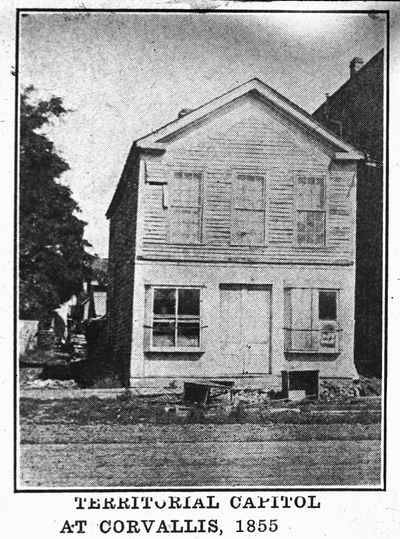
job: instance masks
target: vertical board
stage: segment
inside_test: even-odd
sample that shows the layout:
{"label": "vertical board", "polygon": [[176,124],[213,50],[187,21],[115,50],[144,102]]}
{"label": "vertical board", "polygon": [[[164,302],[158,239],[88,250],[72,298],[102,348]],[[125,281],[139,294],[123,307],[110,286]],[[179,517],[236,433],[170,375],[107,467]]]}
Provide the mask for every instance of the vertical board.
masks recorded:
{"label": "vertical board", "polygon": [[269,370],[270,332],[271,308],[271,293],[270,289],[264,288],[255,288],[249,287],[242,290],[242,335],[245,346],[244,365],[244,373],[267,373]]}
{"label": "vertical board", "polygon": [[313,343],[312,332],[303,330],[310,330],[312,327],[312,290],[296,288],[291,290],[291,307],[292,315],[291,326],[292,330],[291,335],[291,345],[293,350],[312,350]]}
{"label": "vertical board", "polygon": [[229,287],[221,287],[220,292],[220,352],[222,363],[222,370],[228,374],[238,374],[242,373],[243,342],[242,341],[242,292],[241,287],[233,285]]}
{"label": "vertical board", "polygon": [[220,322],[221,346],[220,350],[224,364],[231,374],[256,373],[269,373],[270,349],[271,317],[271,291],[269,287],[246,285],[223,285],[220,290]]}

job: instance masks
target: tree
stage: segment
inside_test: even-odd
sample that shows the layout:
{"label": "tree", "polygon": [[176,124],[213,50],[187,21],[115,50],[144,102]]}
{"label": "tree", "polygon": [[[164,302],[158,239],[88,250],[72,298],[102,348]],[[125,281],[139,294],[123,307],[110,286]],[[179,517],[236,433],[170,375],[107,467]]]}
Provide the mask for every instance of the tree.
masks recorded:
{"label": "tree", "polygon": [[43,132],[43,128],[53,120],[69,112],[63,106],[62,99],[54,96],[48,100],[33,101],[32,94],[34,87],[30,86],[21,94],[20,113],[20,173],[19,196],[19,241],[20,317],[26,319],[38,319],[48,316],[51,312],[80,291],[84,280],[89,277],[91,256],[84,250],[91,245],[83,238],[86,223],[77,216],[80,211],[77,203],[73,200],[71,190],[60,183],[59,178],[69,167],[65,160],[56,153],[54,145]]}

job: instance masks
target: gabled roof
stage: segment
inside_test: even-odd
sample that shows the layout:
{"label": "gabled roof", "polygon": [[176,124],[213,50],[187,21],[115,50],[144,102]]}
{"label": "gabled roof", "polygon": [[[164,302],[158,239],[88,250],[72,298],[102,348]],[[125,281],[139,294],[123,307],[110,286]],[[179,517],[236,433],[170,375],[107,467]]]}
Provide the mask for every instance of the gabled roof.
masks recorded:
{"label": "gabled roof", "polygon": [[145,149],[152,148],[162,150],[167,148],[163,144],[164,140],[187,129],[188,127],[209,116],[222,107],[245,95],[250,93],[257,96],[271,105],[279,109],[286,115],[312,133],[318,138],[324,140],[329,144],[338,148],[338,152],[351,154],[353,159],[361,159],[365,156],[352,146],[324,127],[315,120],[312,116],[257,78],[253,78],[247,82],[210,101],[185,115],[167,124],[153,132],[141,138],[136,141],[137,147]]}
{"label": "gabled roof", "polygon": [[106,214],[107,218],[111,218],[123,195],[132,169],[141,149],[162,152],[167,149],[168,140],[188,129],[197,125],[202,121],[212,116],[215,112],[238,99],[249,94],[257,97],[268,105],[280,110],[284,115],[301,126],[307,131],[320,140],[324,141],[335,149],[335,159],[343,159],[358,160],[364,158],[364,154],[317,122],[312,116],[256,77],[247,82],[229,91],[152,132],[145,136],[133,142],[131,149],[120,180],[113,198]]}

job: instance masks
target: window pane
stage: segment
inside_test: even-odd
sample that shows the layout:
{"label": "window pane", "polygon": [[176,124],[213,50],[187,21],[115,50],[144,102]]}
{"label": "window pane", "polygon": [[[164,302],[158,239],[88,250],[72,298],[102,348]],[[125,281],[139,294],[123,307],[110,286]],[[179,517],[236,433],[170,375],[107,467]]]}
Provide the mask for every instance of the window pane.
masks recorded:
{"label": "window pane", "polygon": [[262,176],[246,175],[238,175],[237,180],[236,207],[250,209],[262,209],[264,202],[264,179]]}
{"label": "window pane", "polygon": [[154,288],[154,296],[153,311],[154,315],[175,315],[175,289],[165,288]]}
{"label": "window pane", "polygon": [[307,212],[306,215],[306,228],[307,232],[313,232],[314,228],[315,220],[315,214],[312,212]]}
{"label": "window pane", "polygon": [[306,238],[305,234],[303,234],[299,233],[298,236],[298,242],[300,245],[305,244],[306,244]]}
{"label": "window pane", "polygon": [[299,244],[308,245],[324,245],[325,241],[325,212],[299,211],[298,210],[297,215],[298,222],[297,227],[297,240]]}
{"label": "window pane", "polygon": [[153,322],[153,347],[175,347],[175,322]]}
{"label": "window pane", "polygon": [[199,316],[200,312],[200,289],[178,289],[178,315],[184,315]]}
{"label": "window pane", "polygon": [[196,207],[200,205],[200,195],[201,173],[179,172],[175,172],[172,192],[172,205],[183,206]]}
{"label": "window pane", "polygon": [[307,181],[307,178],[303,176],[299,177],[298,178],[298,184],[299,186],[303,186],[306,185]]}
{"label": "window pane", "polygon": [[182,322],[178,322],[178,338],[177,347],[200,347],[200,326],[198,322],[192,322],[188,323]]}
{"label": "window pane", "polygon": [[233,240],[235,243],[247,245],[252,244],[259,244],[264,242],[265,216],[263,211],[235,210],[235,216],[233,236]]}
{"label": "window pane", "polygon": [[324,182],[324,177],[311,177],[307,178],[302,176],[297,178],[297,207],[310,210],[317,209],[323,209],[325,201]]}
{"label": "window pane", "polygon": [[171,241],[187,243],[195,243],[199,241],[200,231],[200,212],[198,209],[186,208],[179,208],[175,207],[171,209]]}
{"label": "window pane", "polygon": [[315,207],[318,208],[323,208],[324,206],[325,199],[324,184],[324,179],[325,178],[321,177],[319,178],[315,178]]}
{"label": "window pane", "polygon": [[337,291],[319,291],[319,320],[337,320]]}

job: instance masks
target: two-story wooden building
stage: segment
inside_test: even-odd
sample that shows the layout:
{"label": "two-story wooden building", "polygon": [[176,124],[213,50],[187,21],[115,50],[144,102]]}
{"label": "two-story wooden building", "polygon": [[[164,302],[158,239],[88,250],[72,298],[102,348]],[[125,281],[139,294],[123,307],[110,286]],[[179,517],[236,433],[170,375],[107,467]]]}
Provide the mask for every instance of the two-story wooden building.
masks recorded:
{"label": "two-story wooden building", "polygon": [[153,386],[196,379],[235,381],[272,388],[280,385],[281,371],[318,371],[322,378],[351,378],[357,375],[353,362],[356,196],[356,162],[364,156],[338,137],[321,126],[308,114],[258,79],[253,79],[195,110],[185,111],[174,121],[134,143],[107,215],[110,220],[108,315],[111,352],[127,384],[134,386]]}

